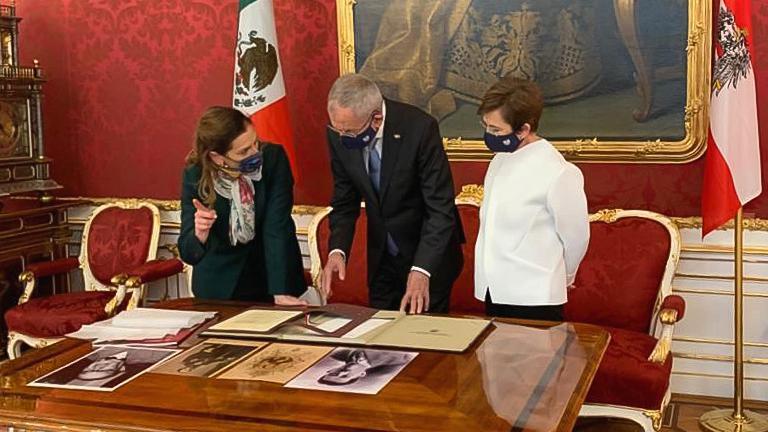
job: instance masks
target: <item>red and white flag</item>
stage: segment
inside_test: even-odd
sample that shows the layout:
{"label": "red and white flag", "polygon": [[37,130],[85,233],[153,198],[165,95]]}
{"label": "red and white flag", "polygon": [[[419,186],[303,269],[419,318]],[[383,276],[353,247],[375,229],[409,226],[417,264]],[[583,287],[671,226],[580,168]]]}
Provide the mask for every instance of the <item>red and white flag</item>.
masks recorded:
{"label": "red and white flag", "polygon": [[703,237],[735,216],[738,209],[762,193],[761,170],[754,66],[754,50],[750,0],[720,0],[717,25],[714,31],[715,55],[710,111],[709,141],[706,155],[702,197]]}
{"label": "red and white flag", "polygon": [[272,0],[239,0],[238,34],[236,50],[233,106],[243,111],[250,116],[260,139],[280,144],[285,148],[293,168],[294,178],[297,174],[294,143],[278,47]]}

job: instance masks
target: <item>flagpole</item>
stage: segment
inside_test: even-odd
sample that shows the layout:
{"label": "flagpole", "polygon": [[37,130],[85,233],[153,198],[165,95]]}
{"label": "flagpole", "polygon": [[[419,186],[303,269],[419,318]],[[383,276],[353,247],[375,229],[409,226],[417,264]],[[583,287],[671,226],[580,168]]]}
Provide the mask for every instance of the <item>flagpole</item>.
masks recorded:
{"label": "flagpole", "polygon": [[743,407],[744,391],[743,385],[744,381],[743,370],[743,216],[741,206],[737,212],[735,220],[734,247],[735,279],[734,296],[734,410],[727,409],[715,410],[705,413],[699,420],[700,424],[704,430],[714,432],[768,432],[768,419],[761,415],[750,411],[745,411]]}

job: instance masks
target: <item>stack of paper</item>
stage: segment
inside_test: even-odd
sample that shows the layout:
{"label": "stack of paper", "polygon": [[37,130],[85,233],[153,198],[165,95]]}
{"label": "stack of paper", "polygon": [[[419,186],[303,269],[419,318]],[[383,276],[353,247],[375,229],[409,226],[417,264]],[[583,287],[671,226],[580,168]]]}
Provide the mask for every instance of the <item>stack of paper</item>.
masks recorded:
{"label": "stack of paper", "polygon": [[91,340],[94,344],[115,343],[170,345],[176,344],[191,334],[192,330],[207,320],[215,316],[217,312],[205,312],[158,309],[139,308],[122,312],[111,319],[82,326],[80,330],[66,335],[72,338]]}

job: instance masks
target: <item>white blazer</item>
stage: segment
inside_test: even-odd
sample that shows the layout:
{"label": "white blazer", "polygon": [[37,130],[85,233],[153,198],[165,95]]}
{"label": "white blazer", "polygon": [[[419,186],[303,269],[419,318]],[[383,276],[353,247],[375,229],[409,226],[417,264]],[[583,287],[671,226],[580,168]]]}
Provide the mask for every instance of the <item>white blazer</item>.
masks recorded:
{"label": "white blazer", "polygon": [[582,173],[576,166],[566,161],[548,141],[542,139],[527,145],[512,153],[499,153],[490,161],[484,184],[484,195],[480,212],[480,224],[475,253],[475,297],[483,301],[489,290],[493,303],[528,306],[559,305],[567,302],[567,286],[573,283],[579,265],[586,252],[589,239],[589,220]]}

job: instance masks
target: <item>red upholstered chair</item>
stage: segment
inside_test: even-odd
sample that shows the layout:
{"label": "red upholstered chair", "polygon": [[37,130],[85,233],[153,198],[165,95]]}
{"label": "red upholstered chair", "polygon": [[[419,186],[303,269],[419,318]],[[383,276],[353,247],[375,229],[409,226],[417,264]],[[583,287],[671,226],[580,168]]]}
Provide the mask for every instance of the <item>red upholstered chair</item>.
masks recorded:
{"label": "red upholstered chair", "polygon": [[463,226],[466,242],[462,246],[464,261],[464,265],[460,274],[453,286],[450,302],[450,311],[454,313],[460,313],[477,315],[485,313],[484,302],[474,298],[474,278],[475,246],[477,239],[479,227],[479,211],[483,192],[482,187],[474,185],[465,185],[455,201]]}
{"label": "red upholstered chair", "polygon": [[[84,227],[79,258],[73,257],[28,265],[19,278],[25,287],[18,305],[6,312],[5,318],[9,331],[8,354],[10,358],[19,357],[23,343],[38,348],[59,341],[66,334],[77,330],[83,325],[106,319],[119,310],[135,308],[141,300],[146,283],[177,273],[181,270],[182,263],[177,260],[155,260],[159,240],[160,221],[158,209],[150,203],[132,200],[101,205],[92,214]],[[32,298],[38,278],[65,273],[81,267],[83,273],[84,291],[59,294],[47,297]]]}
{"label": "red upholstered chair", "polygon": [[[474,299],[474,250],[479,224],[479,207],[482,200],[482,188],[475,186],[465,186],[455,201],[465,230],[466,242],[463,246],[464,260],[464,267],[453,288],[450,303],[451,312],[474,314],[484,314],[484,303]],[[365,206],[362,204],[360,217],[357,222],[354,241],[348,262],[345,281],[335,281],[333,285],[332,301],[336,303],[344,303],[368,306],[367,255],[366,249],[367,229]],[[308,228],[308,235],[311,263],[311,275],[315,286],[319,286],[320,276],[328,256],[328,241],[330,233],[328,217],[332,207],[327,207],[315,215]]]}
{"label": "red upholstered chair", "polygon": [[587,253],[579,268],[574,288],[568,294],[569,299],[564,312],[565,320],[599,325],[611,333],[611,340],[580,413],[584,417],[622,417],[638,423],[647,431],[659,431],[663,411],[669,401],[670,393],[669,388],[672,360],[669,355],[674,324],[683,318],[686,304],[681,297],[671,294],[671,283],[678,263],[681,244],[679,232],[674,223],[663,215],[647,211],[633,210],[604,210],[590,216],[591,239]]}
{"label": "red upholstered chair", "polygon": [[[367,257],[366,247],[367,243],[367,219],[364,205],[361,205],[361,211],[355,229],[355,235],[350,253],[347,258],[346,275],[344,282],[336,279],[333,284],[331,301],[335,303],[341,303],[368,306]],[[329,254],[328,243],[330,232],[329,220],[328,216],[333,208],[327,207],[314,215],[308,227],[308,237],[311,265],[310,271],[314,287],[319,287],[321,275]]]}

